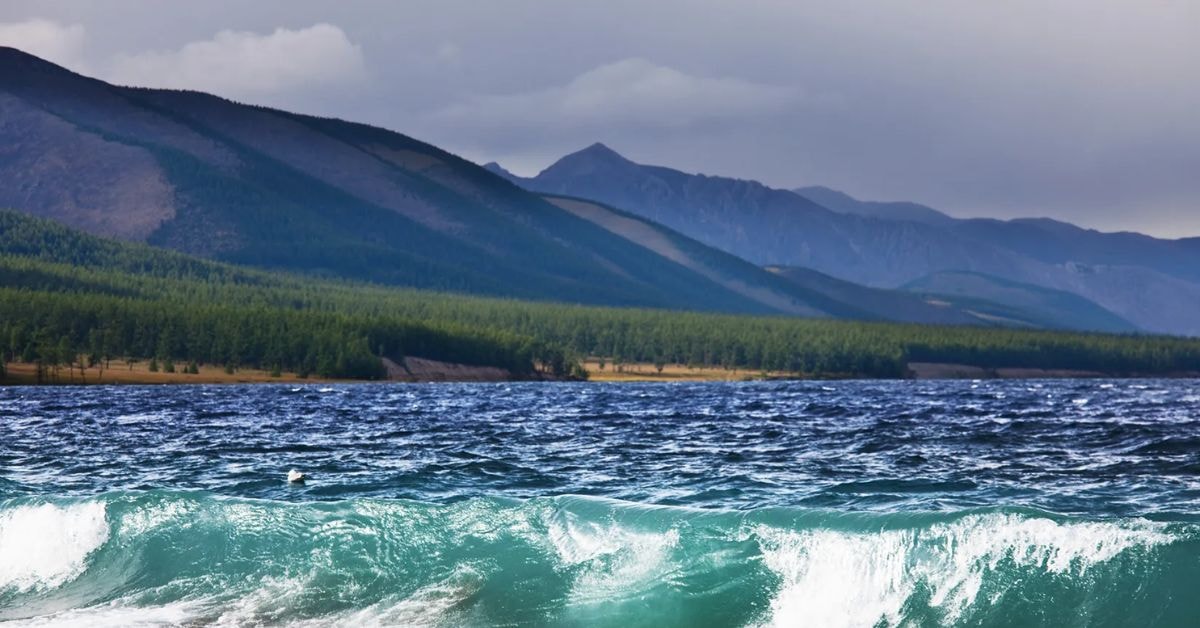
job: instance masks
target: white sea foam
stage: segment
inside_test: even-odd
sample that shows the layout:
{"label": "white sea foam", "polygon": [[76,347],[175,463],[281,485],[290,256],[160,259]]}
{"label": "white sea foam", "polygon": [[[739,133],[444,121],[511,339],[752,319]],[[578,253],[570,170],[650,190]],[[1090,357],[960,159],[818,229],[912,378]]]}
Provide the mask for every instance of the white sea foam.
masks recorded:
{"label": "white sea foam", "polygon": [[482,580],[474,570],[463,566],[445,581],[423,587],[398,600],[385,600],[364,609],[351,612],[330,620],[314,620],[311,624],[313,628],[327,625],[365,627],[403,626],[417,628],[462,624],[453,620],[455,612],[481,588]]}
{"label": "white sea foam", "polygon": [[0,512],[0,589],[14,588],[20,591],[54,588],[72,580],[85,570],[87,557],[108,539],[109,530],[103,503],[91,501],[65,506],[51,504],[23,505]]}
{"label": "white sea foam", "polygon": [[19,626],[23,628],[158,628],[186,625],[210,625],[216,628],[235,628],[243,626],[278,625],[290,628],[380,628],[388,626],[404,626],[408,628],[428,628],[458,624],[454,620],[456,610],[478,590],[480,585],[469,570],[462,570],[447,581],[423,587],[404,597],[380,601],[365,608],[317,617],[288,619],[281,617],[289,604],[307,583],[303,578],[266,581],[257,589],[239,598],[227,600],[220,596],[179,601],[160,605],[140,605],[136,599],[123,598],[109,603],[78,609],[72,609],[39,617],[0,622],[0,626]]}
{"label": "white sea foam", "polygon": [[671,567],[670,553],[679,543],[678,532],[674,529],[663,532],[639,532],[614,524],[569,520],[550,525],[549,538],[562,564],[566,566],[581,566],[582,570],[575,579],[572,590],[572,602],[578,604],[618,600],[640,591],[660,581],[660,576]]}
{"label": "white sea foam", "polygon": [[882,621],[889,625],[898,625],[905,602],[922,586],[930,595],[929,604],[940,610],[945,624],[955,624],[976,601],[985,578],[1004,564],[1051,573],[1083,573],[1133,547],[1146,547],[1169,542],[1171,537],[1152,524],[1133,527],[1111,523],[1059,523],[1050,519],[997,514],[973,516],[931,528],[861,532],[829,530],[791,531],[759,526],[753,532],[763,546],[765,564],[781,578],[766,626],[873,626]]}
{"label": "white sea foam", "polygon": [[45,616],[4,622],[0,621],[1,626],[20,626],[26,628],[122,628],[157,628],[184,625],[194,620],[197,616],[197,605],[192,602],[179,602],[165,605],[144,607],[130,604],[127,600],[118,600],[110,603],[85,608],[68,610]]}
{"label": "white sea foam", "polygon": [[124,515],[120,519],[118,538],[129,539],[149,533],[154,530],[184,522],[197,508],[196,504],[180,500],[171,500],[163,503],[137,509]]}

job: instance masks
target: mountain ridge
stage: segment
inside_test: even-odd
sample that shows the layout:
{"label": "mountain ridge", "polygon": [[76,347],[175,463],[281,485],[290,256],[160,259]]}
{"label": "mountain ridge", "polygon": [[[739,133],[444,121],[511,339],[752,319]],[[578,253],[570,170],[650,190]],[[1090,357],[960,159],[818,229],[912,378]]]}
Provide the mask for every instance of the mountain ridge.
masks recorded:
{"label": "mountain ridge", "polygon": [[[732,293],[694,273],[570,214],[458,157],[417,140],[376,127],[240,104],[201,92],[119,87],[79,75],[11,48],[0,50],[0,107],[6,113],[0,127],[0,172],[10,184],[0,188],[0,203],[101,234],[146,242],[230,262],[403,285],[526,298],[555,299],[588,303],[763,313],[777,310]],[[128,210],[135,200],[145,200],[141,213]]]}
{"label": "mountain ridge", "polygon": [[530,190],[582,197],[613,205],[655,221],[708,244],[762,265],[799,266],[869,287],[894,288],[942,271],[974,272],[1077,295],[1144,329],[1161,333],[1200,334],[1200,322],[1190,313],[1200,306],[1200,248],[1191,240],[1162,240],[1139,234],[1103,233],[1048,219],[957,219],[935,209],[911,203],[863,202],[836,191],[826,192],[841,204],[835,212],[793,191],[774,189],[752,180],[690,174],[662,166],[636,164],[607,148],[590,147],[564,156],[534,177],[507,177]]}
{"label": "mountain ridge", "polygon": [[[840,214],[797,195],[750,181],[690,175],[664,167],[639,165],[599,142],[559,161],[534,178],[520,178],[494,163],[481,167],[433,145],[375,126],[242,104],[198,91],[120,87],[78,74],[7,47],[0,54],[0,166],[0,206],[11,206],[98,234],[142,242],[242,265],[428,289],[572,303],[743,313],[895,320],[895,313],[872,306],[879,293],[852,289],[810,276],[811,282],[785,281],[764,269],[755,254],[794,247],[792,220],[798,214],[820,229],[799,248],[806,256],[888,288],[939,269],[921,259],[944,255],[943,245],[932,247],[929,226],[908,222],[901,230],[917,234],[896,239],[893,223],[873,218]],[[681,189],[687,200],[719,194],[723,200],[698,221],[678,225],[671,211],[645,212],[643,198],[675,199]],[[980,272],[1035,262],[993,247],[990,260],[960,243],[955,253]],[[571,183],[580,179],[627,182],[613,201],[575,193]],[[915,260],[921,274],[872,267],[865,251],[890,247],[894,259]],[[933,311],[916,302],[907,311],[928,313],[920,322],[988,324],[965,311]],[[733,235],[739,247],[710,246],[723,235]],[[732,227],[725,220],[732,208],[741,221]],[[847,230],[867,235],[855,241],[842,236]],[[562,184],[533,186],[548,179]]]}

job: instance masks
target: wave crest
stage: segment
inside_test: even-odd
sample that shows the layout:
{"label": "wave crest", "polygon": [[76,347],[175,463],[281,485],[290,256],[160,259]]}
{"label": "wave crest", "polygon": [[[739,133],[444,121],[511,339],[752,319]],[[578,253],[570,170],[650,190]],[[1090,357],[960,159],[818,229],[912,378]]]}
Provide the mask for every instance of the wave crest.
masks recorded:
{"label": "wave crest", "polygon": [[65,506],[49,503],[31,504],[0,510],[0,594],[7,588],[23,593],[36,589],[54,588],[80,575],[85,570],[87,557],[107,541],[109,534],[105,505],[101,502],[86,501]]}
{"label": "wave crest", "polygon": [[[781,579],[780,591],[773,601],[769,625],[873,626],[901,624],[910,601],[922,596],[927,609],[939,625],[956,625],[976,606],[995,605],[1020,578],[1053,575],[1072,575],[1081,583],[1088,570],[1131,550],[1146,550],[1172,541],[1163,524],[1139,523],[1082,522],[1064,523],[1048,518],[995,513],[969,516],[927,527],[869,532],[820,529],[797,531],[765,527],[754,529],[764,547],[764,561]],[[980,599],[986,583],[988,599]]]}
{"label": "wave crest", "polygon": [[1200,604],[1190,592],[1200,582],[1199,535],[1193,525],[1129,521],[1084,521],[1032,511],[982,511],[953,514],[841,514],[810,510],[714,511],[648,506],[574,496],[525,500],[476,499],[444,505],[385,499],[302,504],[225,498],[202,493],[120,493],[60,503],[13,500],[0,503],[0,618],[47,625],[188,623],[298,625],[781,625],[865,626],[1015,623],[1127,625],[1200,615]]}

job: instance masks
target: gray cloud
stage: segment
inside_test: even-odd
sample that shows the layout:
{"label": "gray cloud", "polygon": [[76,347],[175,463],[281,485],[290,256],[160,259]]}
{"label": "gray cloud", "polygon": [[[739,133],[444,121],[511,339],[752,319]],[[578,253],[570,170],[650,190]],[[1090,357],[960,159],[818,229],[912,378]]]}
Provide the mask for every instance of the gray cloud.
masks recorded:
{"label": "gray cloud", "polygon": [[242,31],[222,30],[209,39],[189,42],[176,50],[127,53],[118,54],[103,74],[116,83],[208,91],[232,97],[246,97],[283,92],[302,87],[326,86],[365,80],[366,72],[361,48],[351,42],[340,28],[323,23],[296,30],[282,28],[263,34]]}
{"label": "gray cloud", "polygon": [[[12,24],[40,18],[73,35],[39,40],[28,26],[23,37],[71,66],[136,81],[174,80],[276,106],[361,120],[399,130],[478,160],[495,159],[528,173],[563,153],[600,139],[637,160],[695,171],[759,179],[775,186],[823,183],[867,198],[920,200],[959,215],[1048,215],[1106,229],[1134,228],[1166,235],[1200,234],[1200,83],[1199,3],[1183,0],[1132,3],[1124,0],[1015,0],[999,3],[928,0],[919,3],[758,0],[737,3],[698,0],[477,3],[460,0],[367,1],[339,6],[319,1],[161,3],[142,0],[11,0],[0,7],[0,22]],[[322,23],[342,37],[312,38],[303,46],[332,51],[342,64],[325,65],[322,54],[279,70],[279,64],[303,53],[272,55],[270,46],[218,45],[224,37],[261,43],[279,33],[305,33]],[[192,56],[213,46],[226,53],[224,65],[197,61]],[[208,76],[233,64],[231,78]],[[270,73],[289,78],[273,86]]]}
{"label": "gray cloud", "polygon": [[776,113],[797,100],[797,89],[764,85],[737,79],[694,76],[638,58],[630,58],[593,68],[572,79],[566,85],[524,93],[476,97],[465,103],[455,104],[434,113],[431,118],[436,121],[471,126],[473,131],[484,131],[495,126],[516,123],[548,126],[556,130],[590,127],[619,126],[692,127],[709,120]]}
{"label": "gray cloud", "polygon": [[85,31],[81,25],[76,24],[66,25],[50,20],[34,18],[17,22],[0,23],[0,44],[17,48],[64,66],[82,69],[86,66],[83,56]]}

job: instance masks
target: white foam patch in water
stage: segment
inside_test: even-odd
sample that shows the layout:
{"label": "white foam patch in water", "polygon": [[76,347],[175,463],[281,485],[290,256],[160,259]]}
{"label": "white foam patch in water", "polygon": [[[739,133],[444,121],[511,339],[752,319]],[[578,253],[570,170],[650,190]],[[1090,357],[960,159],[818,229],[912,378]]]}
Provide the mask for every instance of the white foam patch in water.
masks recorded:
{"label": "white foam patch in water", "polygon": [[661,581],[663,575],[671,566],[670,554],[679,542],[678,532],[674,529],[659,533],[636,532],[617,525],[568,521],[561,523],[556,522],[549,527],[549,538],[563,565],[583,567],[574,582],[571,596],[574,603],[588,603],[620,600]]}
{"label": "white foam patch in water", "polygon": [[166,605],[147,607],[131,605],[124,601],[116,601],[108,604],[79,609],[74,609],[46,616],[9,622],[0,622],[0,625],[47,628],[77,628],[85,626],[89,628],[152,628],[186,625],[194,621],[197,615],[195,603],[181,602]]}
{"label": "white foam patch in water", "polygon": [[146,412],[144,413],[137,413],[121,415],[115,418],[115,422],[121,425],[133,425],[158,421],[163,420],[165,415],[160,412]]}
{"label": "white foam patch in water", "polygon": [[168,502],[138,509],[121,517],[118,538],[127,539],[143,535],[160,528],[176,525],[187,521],[188,517],[197,510],[197,505],[179,500],[172,500]]}
{"label": "white foam patch in water", "polygon": [[384,600],[365,609],[349,613],[332,620],[313,620],[312,627],[328,625],[366,627],[401,626],[416,628],[456,625],[463,623],[454,621],[454,612],[480,590],[483,582],[478,573],[468,567],[462,567],[446,581],[425,586],[398,600]]}
{"label": "white foam patch in water", "polygon": [[85,570],[87,557],[108,539],[109,533],[104,504],[99,502],[84,502],[67,506],[50,504],[24,505],[0,512],[0,589],[13,588],[23,592],[35,589],[47,589],[59,586],[75,578]]}
{"label": "white foam patch in water", "polygon": [[922,585],[930,592],[930,605],[941,610],[944,624],[954,624],[975,604],[985,578],[1004,563],[1045,572],[1081,574],[1131,548],[1170,543],[1171,537],[1152,524],[1132,527],[1111,523],[1060,523],[1046,518],[1028,518],[1011,515],[978,515],[923,530],[891,530],[870,533],[829,530],[791,531],[759,526],[751,532],[762,544],[765,565],[780,577],[780,587],[773,600],[767,626],[867,626],[900,624],[904,604]]}

